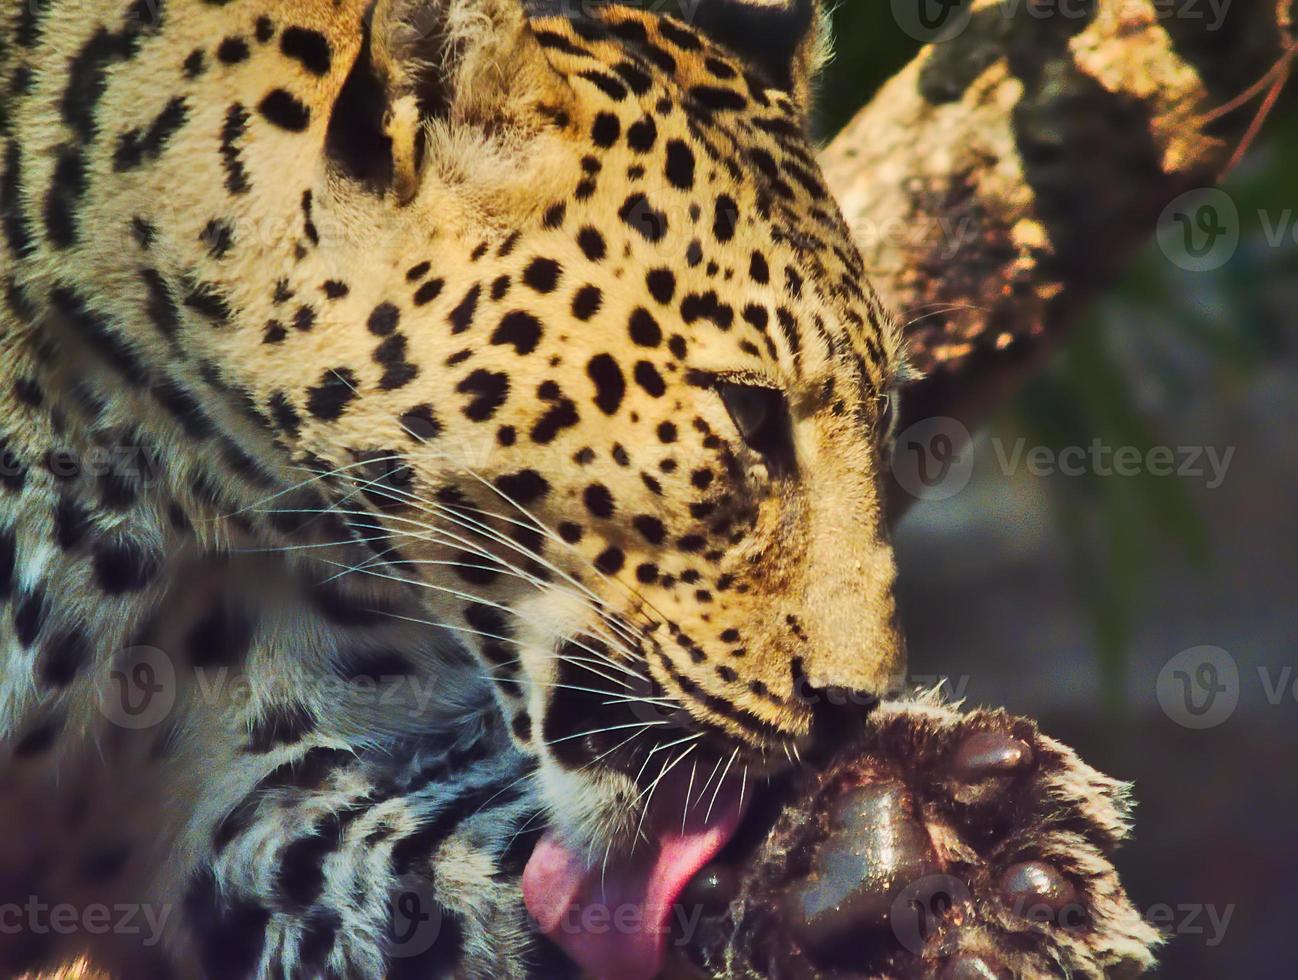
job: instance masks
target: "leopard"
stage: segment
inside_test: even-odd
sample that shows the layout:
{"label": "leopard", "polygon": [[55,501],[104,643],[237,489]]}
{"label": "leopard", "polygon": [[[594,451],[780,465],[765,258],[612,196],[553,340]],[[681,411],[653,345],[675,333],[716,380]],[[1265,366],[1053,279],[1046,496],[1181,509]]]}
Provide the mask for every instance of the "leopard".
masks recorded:
{"label": "leopard", "polygon": [[[1126,832],[1125,792],[1016,721],[929,702],[888,701],[906,682],[884,487],[900,389],[912,376],[899,323],[877,292],[819,170],[811,130],[816,72],[829,53],[826,9],[816,0],[703,0],[685,10],[572,0],[6,0],[0,10],[0,595],[5,603],[0,704],[0,780],[6,801],[0,857],[0,961],[11,976],[85,956],[113,977],[603,977],[804,975],[774,961],[743,966],[730,939],[668,949],[682,897],[744,832],[767,789],[849,744],[867,745],[874,779],[942,867],[986,858],[977,907],[1006,895],[1085,905],[1086,924],[1032,923],[996,906],[992,924],[887,953],[889,975],[1005,976],[993,938],[1010,931],[1032,973],[1101,976],[1119,964],[1148,965],[1149,933],[1093,858]],[[791,943],[838,957],[845,931],[805,911]],[[983,832],[986,796],[1018,829]],[[853,827],[898,826],[875,799]],[[589,918],[629,911],[633,925],[599,929]],[[908,753],[942,778],[906,775]]]}

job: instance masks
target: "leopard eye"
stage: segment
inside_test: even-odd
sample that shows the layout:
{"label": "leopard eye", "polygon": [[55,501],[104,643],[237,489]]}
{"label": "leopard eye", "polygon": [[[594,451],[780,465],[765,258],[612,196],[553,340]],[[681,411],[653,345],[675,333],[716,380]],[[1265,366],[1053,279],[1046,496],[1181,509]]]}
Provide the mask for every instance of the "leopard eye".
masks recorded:
{"label": "leopard eye", "polygon": [[747,445],[762,456],[773,476],[780,477],[792,475],[797,469],[793,443],[791,416],[786,398],[779,389],[724,381],[717,384],[717,390],[737,429]]}

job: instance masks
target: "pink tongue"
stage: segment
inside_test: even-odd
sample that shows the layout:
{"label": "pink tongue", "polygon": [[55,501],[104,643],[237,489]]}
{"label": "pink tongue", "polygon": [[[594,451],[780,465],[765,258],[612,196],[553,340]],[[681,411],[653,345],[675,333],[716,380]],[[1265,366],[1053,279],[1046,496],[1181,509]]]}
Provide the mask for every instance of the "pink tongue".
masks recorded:
{"label": "pink tongue", "polygon": [[[645,828],[652,844],[640,841],[630,862],[612,862],[601,872],[602,854],[594,856],[593,866],[587,864],[586,855],[568,847],[551,831],[539,841],[523,873],[523,889],[526,906],[542,931],[595,980],[651,980],[660,972],[674,905],[687,884],[720,851],[736,831],[742,814],[739,799],[723,791],[713,803],[707,798],[696,802],[682,833],[680,818],[683,798],[674,806],[661,798],[654,804],[660,820],[651,815]],[[711,819],[704,818],[711,803]]]}

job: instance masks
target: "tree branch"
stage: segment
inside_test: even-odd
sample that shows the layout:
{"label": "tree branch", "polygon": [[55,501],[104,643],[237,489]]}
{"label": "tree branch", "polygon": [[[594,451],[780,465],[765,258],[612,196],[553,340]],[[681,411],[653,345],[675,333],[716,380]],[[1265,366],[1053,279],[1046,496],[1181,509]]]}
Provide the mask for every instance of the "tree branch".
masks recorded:
{"label": "tree branch", "polygon": [[1224,114],[1214,111],[1250,88],[1274,64],[1273,85],[1283,85],[1292,49],[1293,0],[1228,5],[1218,24],[1203,3],[1201,19],[1161,0],[1119,0],[1068,5],[1029,0],[975,0],[967,24],[953,39],[929,45],[864,108],[822,154],[821,163],[860,245],[874,283],[904,319],[914,361],[927,377],[906,393],[903,423],[940,414],[969,419],[1005,396],[1057,341],[1084,300],[1115,280],[1133,251],[1153,233],[1160,213],[1180,192],[1217,182],[1269,88],[1261,85],[1254,101]]}

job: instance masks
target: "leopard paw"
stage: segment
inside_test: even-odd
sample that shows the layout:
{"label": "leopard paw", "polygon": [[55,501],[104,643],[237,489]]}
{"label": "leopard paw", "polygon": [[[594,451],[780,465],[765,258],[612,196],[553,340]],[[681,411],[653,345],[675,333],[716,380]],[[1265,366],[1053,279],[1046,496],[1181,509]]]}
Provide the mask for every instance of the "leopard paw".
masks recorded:
{"label": "leopard paw", "polygon": [[694,881],[678,909],[673,968],[679,977],[847,978],[973,980],[1046,977],[1134,978],[1150,967],[1160,934],[1140,917],[1120,883],[1109,855],[1129,831],[1127,786],[1084,765],[1072,750],[1040,733],[1033,722],[998,711],[962,712],[929,699],[883,703],[873,714],[863,738],[779,796],[788,802]]}

